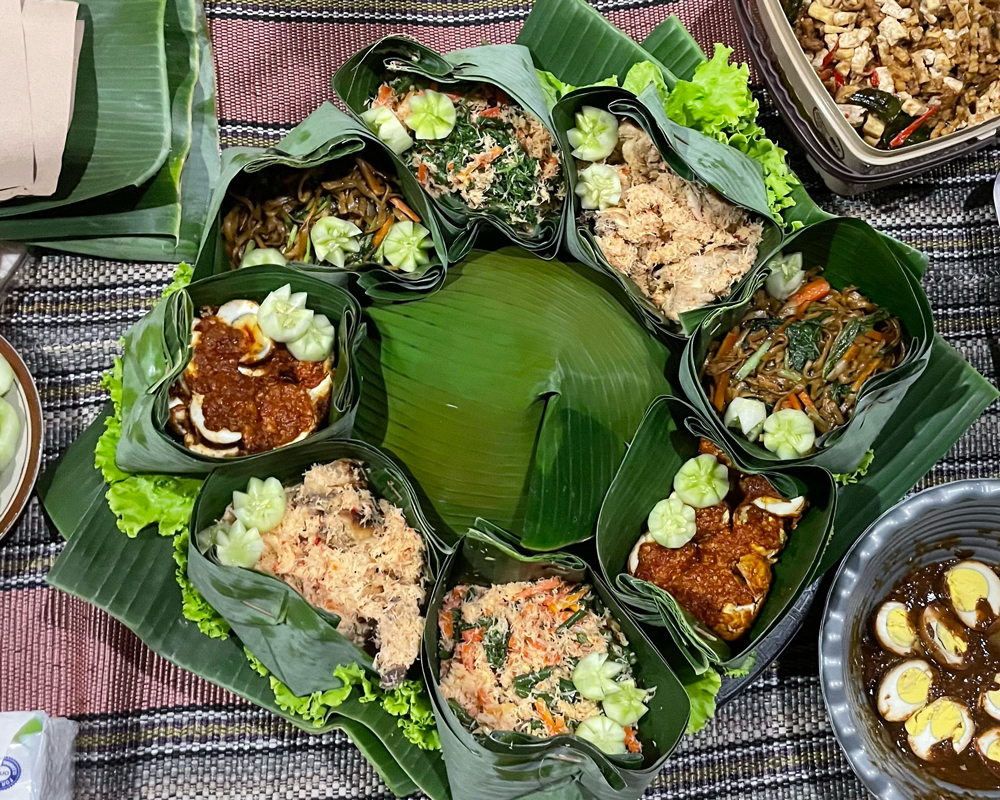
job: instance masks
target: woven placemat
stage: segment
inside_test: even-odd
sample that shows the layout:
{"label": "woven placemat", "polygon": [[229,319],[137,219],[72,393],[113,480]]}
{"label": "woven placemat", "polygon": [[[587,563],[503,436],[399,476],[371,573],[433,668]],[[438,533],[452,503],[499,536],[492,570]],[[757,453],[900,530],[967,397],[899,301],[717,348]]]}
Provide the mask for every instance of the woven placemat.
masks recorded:
{"label": "woven placemat", "polygon": [[[34,499],[16,530],[0,548],[0,710],[40,708],[79,720],[77,796],[79,800],[133,798],[363,798],[389,796],[374,772],[341,733],[312,737],[161,660],[107,615],[46,586],[43,579],[62,546]],[[273,143],[330,94],[329,77],[345,56],[382,35],[402,31],[441,49],[513,40],[530,7],[486,0],[278,0],[268,4],[209,2],[220,88],[220,117],[224,145]],[[764,678],[722,711],[703,733],[687,739],[649,792],[649,798],[777,800],[866,797],[831,735],[816,676],[816,626],[808,628]],[[18,348],[39,385],[46,425],[45,459],[48,464],[78,436],[105,402],[98,376],[108,367],[122,332],[146,311],[169,279],[171,267],[42,254],[26,267],[0,309],[0,332]],[[1000,236],[989,191],[1000,164],[1000,151],[992,147],[896,187],[855,199],[836,198],[825,191],[807,165],[793,156],[793,164],[821,205],[833,212],[859,217],[930,254],[931,265],[924,281],[940,332],[982,373],[995,381],[994,354],[1000,325],[997,297]],[[601,2],[596,6],[639,40],[670,13],[678,13],[704,47],[718,40],[742,48],[726,0],[687,0],[677,3]],[[920,484],[1000,474],[1000,414],[993,406]],[[763,120],[769,132],[788,147],[792,142],[762,93]]]}

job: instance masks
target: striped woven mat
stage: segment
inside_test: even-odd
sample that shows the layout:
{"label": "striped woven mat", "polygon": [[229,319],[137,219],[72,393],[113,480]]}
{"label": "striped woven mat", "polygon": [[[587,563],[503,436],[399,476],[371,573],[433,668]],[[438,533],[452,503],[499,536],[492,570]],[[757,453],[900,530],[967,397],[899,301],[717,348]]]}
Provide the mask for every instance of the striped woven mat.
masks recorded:
{"label": "striped woven mat", "polygon": [[[77,744],[77,798],[369,798],[389,795],[373,771],[341,733],[311,737],[152,655],[133,635],[107,616],[46,586],[44,578],[62,544],[34,500],[14,533],[0,547],[0,710],[38,708],[80,720]],[[214,1],[208,9],[217,60],[223,145],[264,144],[277,140],[330,94],[328,77],[351,52],[383,35],[403,31],[440,50],[513,40],[530,7],[495,0],[274,0],[266,5]],[[772,800],[865,797],[830,732],[816,676],[816,626],[811,624],[761,681],[725,708],[702,733],[685,741],[650,791],[649,798]],[[109,365],[121,333],[145,312],[168,280],[170,267],[44,255],[28,266],[3,303],[0,330],[19,349],[37,380],[45,411],[47,463],[80,434],[104,402],[98,376]],[[991,182],[1000,167],[1000,151],[992,147],[897,187],[856,199],[835,198],[823,189],[805,162],[792,160],[818,201],[831,212],[860,217],[929,253],[932,262],[923,283],[933,304],[938,330],[990,379],[997,377],[992,357],[1000,327],[998,287],[1000,236],[990,197]],[[683,0],[677,3],[614,0],[597,6],[615,23],[640,40],[670,13],[678,13],[704,47],[718,40],[742,48],[726,0]],[[1000,413],[992,407],[921,484],[1000,474]],[[788,147],[788,134],[762,94],[765,126]]]}

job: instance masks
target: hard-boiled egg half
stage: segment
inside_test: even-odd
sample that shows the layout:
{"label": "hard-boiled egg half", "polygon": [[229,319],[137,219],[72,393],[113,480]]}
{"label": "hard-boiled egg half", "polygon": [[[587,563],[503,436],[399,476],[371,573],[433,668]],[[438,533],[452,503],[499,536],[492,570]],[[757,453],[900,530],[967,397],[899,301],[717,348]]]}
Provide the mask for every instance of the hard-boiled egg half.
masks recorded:
{"label": "hard-boiled egg half", "polygon": [[994,727],[981,734],[976,740],[975,745],[976,749],[989,766],[996,768],[1000,768],[1000,727]]}
{"label": "hard-boiled egg half", "polygon": [[918,637],[916,631],[911,622],[909,611],[903,603],[895,601],[888,601],[880,607],[875,620],[875,634],[880,644],[887,650],[898,655],[904,656],[916,654],[918,648]]}
{"label": "hard-boiled egg half", "polygon": [[930,761],[934,758],[933,748],[940,743],[948,741],[955,753],[960,753],[971,743],[975,730],[970,712],[965,705],[951,697],[942,697],[921,709],[907,719],[905,727],[911,749],[921,760]]}
{"label": "hard-boiled egg half", "polygon": [[1000,689],[994,687],[1000,686],[1000,674],[996,674],[993,683],[985,688],[980,697],[980,704],[985,712],[995,719],[1000,720]]}
{"label": "hard-boiled egg half", "polygon": [[969,628],[980,628],[1000,615],[1000,577],[988,566],[978,561],[966,560],[952,566],[945,574],[945,582],[951,606],[958,618]]}
{"label": "hard-boiled egg half", "polygon": [[912,659],[901,662],[887,672],[880,685],[877,700],[878,711],[888,722],[901,722],[906,720],[926,704],[934,678],[934,673],[930,665],[922,659]]}
{"label": "hard-boiled egg half", "polygon": [[934,603],[925,608],[921,616],[920,633],[927,652],[942,665],[962,670],[966,665],[966,658],[969,648],[969,644],[966,631],[959,621],[942,604]]}

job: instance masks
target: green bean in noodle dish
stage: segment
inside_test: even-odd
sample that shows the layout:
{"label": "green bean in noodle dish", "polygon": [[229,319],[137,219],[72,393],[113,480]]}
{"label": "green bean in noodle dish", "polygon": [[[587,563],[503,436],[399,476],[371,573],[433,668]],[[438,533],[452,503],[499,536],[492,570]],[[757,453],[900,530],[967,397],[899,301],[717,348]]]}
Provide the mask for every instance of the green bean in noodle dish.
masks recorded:
{"label": "green bean in noodle dish", "polygon": [[742,319],[723,338],[712,343],[699,373],[703,387],[717,412],[723,415],[725,424],[784,459],[803,457],[815,451],[818,439],[845,424],[853,416],[858,396],[866,382],[901,363],[905,355],[904,332],[901,321],[863,296],[854,285],[836,289],[823,277],[821,266],[803,270],[801,252],[773,259],[765,285],[756,292]]}

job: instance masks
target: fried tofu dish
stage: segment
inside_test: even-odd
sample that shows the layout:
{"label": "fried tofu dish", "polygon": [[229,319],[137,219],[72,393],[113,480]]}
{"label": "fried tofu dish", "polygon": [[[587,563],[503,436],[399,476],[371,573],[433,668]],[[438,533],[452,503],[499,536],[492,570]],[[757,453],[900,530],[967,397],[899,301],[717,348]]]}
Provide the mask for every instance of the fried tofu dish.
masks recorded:
{"label": "fried tofu dish", "polygon": [[635,577],[654,584],[673,596],[678,603],[724,641],[733,642],[746,634],[759,614],[773,582],[772,568],[805,510],[805,498],[783,499],[764,476],[740,473],[715,445],[704,439],[699,444],[700,455],[714,458],[728,473],[728,481],[711,499],[721,496],[718,502],[693,509],[690,539],[679,546],[664,546],[662,537],[653,525],[638,541],[630,556],[628,570]]}
{"label": "fried tofu dish", "polygon": [[347,458],[316,466],[307,471],[300,485],[286,488],[286,510],[278,526],[262,534],[263,549],[254,568],[277,577],[298,591],[311,605],[341,617],[337,631],[373,656],[384,690],[399,686],[418,657],[423,627],[425,544],[419,533],[408,525],[401,510],[384,499],[376,499],[369,488],[363,465]]}
{"label": "fried tofu dish", "polygon": [[[747,211],[728,202],[708,187],[682,179],[664,161],[650,136],[633,122],[618,121],[615,150],[598,166],[614,168],[620,188],[616,195],[594,205],[598,207],[583,211],[583,218],[590,227],[602,253],[612,267],[627,275],[669,320],[677,321],[682,313],[695,310],[729,294],[731,288],[753,267],[762,235],[762,222],[753,220]],[[581,164],[581,176],[587,176],[587,165]]]}

